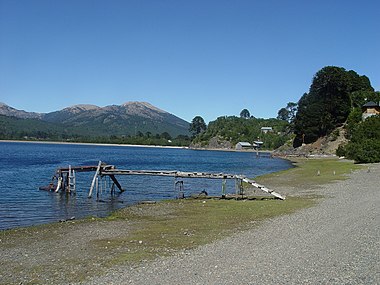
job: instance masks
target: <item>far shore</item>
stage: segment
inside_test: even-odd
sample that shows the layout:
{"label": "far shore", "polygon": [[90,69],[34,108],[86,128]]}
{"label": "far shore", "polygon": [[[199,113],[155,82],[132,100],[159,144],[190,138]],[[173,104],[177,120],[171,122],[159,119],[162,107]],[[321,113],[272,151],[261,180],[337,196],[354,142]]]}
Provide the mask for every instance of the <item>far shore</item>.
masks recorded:
{"label": "far shore", "polygon": [[156,148],[179,149],[188,149],[192,150],[211,151],[215,151],[238,152],[244,152],[265,153],[272,153],[272,150],[259,150],[249,149],[241,150],[221,148],[194,148],[186,146],[173,146],[151,145],[145,145],[125,144],[103,143],[97,143],[75,142],[71,142],[49,141],[38,141],[16,140],[0,140],[0,142],[20,143],[24,143],[47,144],[70,145],[76,145],[99,146],[108,146],[127,147],[131,147],[152,148]]}

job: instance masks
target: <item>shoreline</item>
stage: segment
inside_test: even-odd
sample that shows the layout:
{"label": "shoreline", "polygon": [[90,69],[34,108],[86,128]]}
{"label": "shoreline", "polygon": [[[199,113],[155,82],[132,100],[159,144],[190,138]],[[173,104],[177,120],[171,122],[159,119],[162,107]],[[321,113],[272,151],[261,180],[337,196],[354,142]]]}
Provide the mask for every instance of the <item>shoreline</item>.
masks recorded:
{"label": "shoreline", "polygon": [[[216,265],[220,265],[219,259],[223,252],[242,250],[240,255],[226,254],[226,258],[234,258],[234,263],[239,264],[239,268],[246,266],[246,260],[253,257],[239,257],[243,254],[253,251],[253,256],[269,241],[268,246],[260,255],[264,256],[264,262],[268,255],[278,256],[278,251],[273,251],[273,246],[282,245],[281,239],[283,232],[279,235],[275,232],[266,233],[266,229],[260,225],[273,223],[273,220],[292,219],[319,208],[321,203],[325,203],[335,198],[328,194],[339,185],[347,185],[356,184],[351,180],[354,174],[378,180],[379,164],[370,173],[365,169],[351,173],[348,181],[323,185],[321,189],[310,188],[309,199],[315,199],[311,195],[319,193],[325,197],[313,207],[306,207],[292,214],[287,213],[274,219],[252,220],[245,226],[251,228],[246,231],[239,227],[234,230],[234,235],[228,235],[217,240],[209,239],[207,243],[194,248],[190,241],[198,236],[202,238],[202,234],[192,230],[192,226],[186,223],[174,232],[173,239],[177,240],[178,234],[184,245],[184,249],[179,248],[174,251],[167,251],[169,236],[159,232],[154,235],[128,237],[140,228],[135,221],[119,213],[102,219],[92,218],[83,219],[26,228],[20,228],[8,231],[0,231],[0,254],[4,257],[0,262],[0,273],[6,280],[13,281],[18,284],[22,281],[31,282],[34,278],[42,284],[51,284],[52,279],[57,284],[67,284],[67,277],[75,274],[78,284],[127,284],[129,280],[133,280],[132,284],[144,284],[147,279],[152,280],[152,284],[205,284],[202,280],[192,283],[186,283],[186,278],[206,278],[207,274],[211,272],[214,278],[227,269],[219,270]],[[143,219],[142,225],[147,222],[148,216],[152,217],[152,226],[158,224],[156,218],[161,215],[167,221],[174,217],[173,206],[183,208],[183,202],[175,202],[151,205],[142,205],[131,207],[126,211]],[[113,266],[107,265],[108,258],[119,260],[129,257],[143,260],[136,263]],[[263,242],[258,246],[246,247],[247,243],[251,244],[256,238],[244,238],[249,233],[256,233]],[[264,206],[263,212],[267,212],[269,203],[278,203],[285,206],[288,202],[276,201],[266,202],[254,202],[254,208]],[[245,276],[244,271],[232,268],[225,280],[236,275]],[[155,246],[156,241],[162,241],[163,256],[156,255]],[[201,198],[192,208],[197,204],[201,209],[212,205],[211,201],[202,202]],[[97,272],[96,268],[105,263],[104,272]],[[54,274],[62,270],[61,274],[69,274],[64,279]],[[298,226],[299,219],[295,219],[291,224],[294,229]],[[142,256],[133,254],[135,249],[142,250]],[[280,223],[274,230],[283,225],[287,233],[287,223]],[[213,284],[224,284],[221,279],[215,279]],[[95,268],[87,265],[94,262],[99,265]],[[82,260],[78,263],[71,261],[73,257]],[[143,254],[153,254],[153,260],[148,258]],[[155,268],[161,272],[167,272],[167,276],[156,272]],[[272,242],[278,235],[279,240],[277,244]],[[290,242],[299,240],[291,235]],[[296,201],[301,198],[297,196],[289,201]],[[279,174],[284,178],[289,179],[289,175]],[[341,190],[339,193],[351,201]],[[40,267],[41,264],[49,264],[49,267]],[[149,246],[153,246],[153,251],[147,251]],[[238,207],[252,204],[245,202]],[[15,264],[23,264],[18,270]],[[162,231],[168,227],[165,222]],[[153,236],[153,241],[149,242],[148,238]],[[184,272],[180,277],[176,272]],[[198,277],[194,277],[194,272],[198,272]],[[118,257],[124,248],[125,253]],[[185,263],[187,269],[181,268]],[[297,193],[304,188],[298,188]],[[306,225],[312,225],[307,220]],[[343,207],[343,203],[337,203]]]}
{"label": "shoreline", "polygon": [[[104,146],[131,147],[137,147],[135,150],[132,149],[131,152],[139,151],[137,148],[144,148],[144,147],[151,148],[183,149],[205,151],[222,151],[219,149],[197,149],[177,147],[163,146],[154,146],[136,145],[114,144],[101,144],[85,143],[63,142],[37,141],[9,140],[0,140],[0,144],[2,143],[7,144],[8,142],[10,147],[12,143],[13,144],[19,144],[22,149],[28,144],[32,148],[34,143],[36,146],[41,145],[50,145],[54,151],[53,145],[64,145],[97,146],[101,147]],[[36,220],[34,224],[18,224],[14,226],[8,227],[0,228],[1,231],[5,230],[9,230],[35,226],[59,222],[59,220],[69,218],[63,216],[62,218],[53,220],[48,220],[42,223]],[[90,213],[85,216],[79,215],[78,217],[76,213],[69,216],[75,216],[78,220],[87,218],[92,216],[96,216],[96,213]],[[252,151],[237,151],[240,152],[247,152],[247,154],[242,156],[250,158]],[[260,153],[264,153],[261,158],[267,159],[269,152],[263,151]],[[187,154],[187,152],[185,151],[187,155],[192,155],[203,156],[202,153]],[[122,208],[127,207],[128,202],[123,201],[125,204],[120,207]],[[221,150],[228,152],[238,152],[235,150]],[[105,216],[112,215],[112,212],[110,212]]]}
{"label": "shoreline", "polygon": [[168,146],[148,145],[143,145],[123,144],[117,144],[99,143],[95,143],[75,142],[69,142],[49,141],[33,141],[13,140],[0,140],[0,142],[17,143],[27,143],[44,144],[65,145],[75,145],[96,146],[108,146],[129,147],[135,147],[154,148],[158,148],[179,149],[187,149],[190,147],[172,146]]}
{"label": "shoreline", "polygon": [[0,142],[15,143],[28,143],[43,144],[66,145],[73,145],[96,146],[105,146],[128,147],[134,147],[149,148],[184,149],[192,150],[207,151],[216,151],[231,152],[264,153],[272,153],[272,150],[255,150],[251,149],[243,150],[229,149],[207,148],[194,148],[187,146],[172,146],[150,145],[145,145],[125,144],[103,143],[97,143],[75,142],[71,142],[49,141],[37,141],[15,140],[0,140]]}

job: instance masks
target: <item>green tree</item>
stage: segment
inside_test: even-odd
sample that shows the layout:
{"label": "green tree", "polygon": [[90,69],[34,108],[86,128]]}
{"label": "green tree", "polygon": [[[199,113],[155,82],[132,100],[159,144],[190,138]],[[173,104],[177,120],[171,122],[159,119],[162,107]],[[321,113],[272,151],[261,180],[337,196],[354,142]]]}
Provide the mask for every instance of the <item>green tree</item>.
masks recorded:
{"label": "green tree", "polygon": [[369,90],[365,91],[361,90],[362,91],[356,91],[352,93],[351,94],[352,107],[355,108],[360,108],[366,103],[371,101],[375,102],[379,102],[380,100],[380,92],[368,91]]}
{"label": "green tree", "polygon": [[279,110],[278,113],[277,119],[286,121],[290,123],[292,123],[294,120],[297,110],[297,108],[298,104],[293,102],[288,102],[286,107]]}
{"label": "green tree", "polygon": [[247,109],[243,109],[240,113],[240,117],[243,118],[247,119],[250,118],[250,113]]}
{"label": "green tree", "polygon": [[302,144],[302,142],[311,143],[315,141],[320,137],[327,135],[337,127],[342,125],[346,120],[351,110],[351,100],[350,93],[357,91],[373,91],[368,78],[364,76],[359,76],[355,71],[346,71],[343,67],[327,66],[318,71],[314,77],[308,93],[303,95],[298,103],[298,110],[294,122],[294,131],[296,135],[293,145],[296,147]]}
{"label": "green tree", "polygon": [[168,132],[164,132],[161,134],[161,138],[165,139],[166,140],[171,140],[171,138],[172,138]]}
{"label": "green tree", "polygon": [[206,124],[204,120],[201,116],[198,116],[194,117],[190,125],[189,130],[191,132],[193,136],[196,136],[205,131],[207,128]]}
{"label": "green tree", "polygon": [[339,155],[344,155],[348,158],[352,159],[360,163],[371,163],[380,162],[380,117],[378,116],[368,117],[364,122],[359,123],[356,128],[352,135],[351,141],[342,149],[341,147],[339,150]]}

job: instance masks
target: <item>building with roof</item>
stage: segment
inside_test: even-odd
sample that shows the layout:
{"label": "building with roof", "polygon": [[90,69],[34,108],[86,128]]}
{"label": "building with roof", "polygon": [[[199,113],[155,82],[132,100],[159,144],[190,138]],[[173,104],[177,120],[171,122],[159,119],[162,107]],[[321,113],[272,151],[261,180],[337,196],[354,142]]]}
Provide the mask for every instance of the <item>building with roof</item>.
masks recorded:
{"label": "building with roof", "polygon": [[261,132],[265,134],[269,132],[273,132],[273,128],[271,127],[261,127]]}
{"label": "building with roof", "polygon": [[239,142],[235,145],[235,149],[238,150],[251,149],[253,148],[252,144],[251,144],[248,142]]}
{"label": "building with roof", "polygon": [[372,101],[368,102],[362,106],[362,120],[364,120],[371,116],[380,115],[380,108],[379,104]]}

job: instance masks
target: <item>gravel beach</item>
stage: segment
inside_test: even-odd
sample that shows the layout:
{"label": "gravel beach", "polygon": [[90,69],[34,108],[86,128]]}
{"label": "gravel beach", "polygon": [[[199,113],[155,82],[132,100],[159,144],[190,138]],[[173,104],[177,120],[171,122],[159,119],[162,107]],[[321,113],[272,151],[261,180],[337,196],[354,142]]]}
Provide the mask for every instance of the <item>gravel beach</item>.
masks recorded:
{"label": "gravel beach", "polygon": [[316,194],[325,196],[315,207],[304,209],[293,214],[272,219],[251,230],[235,234],[235,235],[194,250],[181,252],[174,256],[161,258],[151,262],[146,262],[136,267],[116,267],[104,275],[80,284],[251,284],[380,284],[380,164],[374,164],[369,167],[350,174],[350,179],[323,186],[312,191]]}

